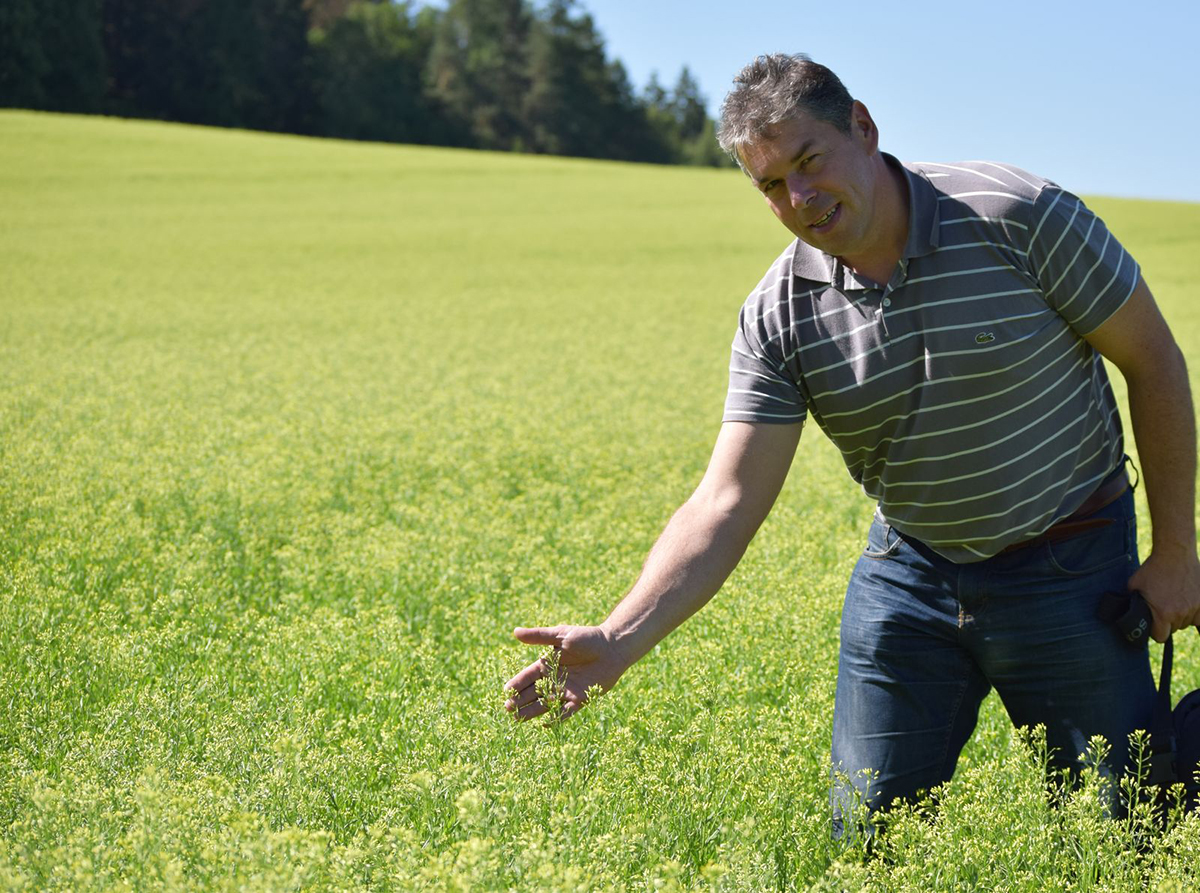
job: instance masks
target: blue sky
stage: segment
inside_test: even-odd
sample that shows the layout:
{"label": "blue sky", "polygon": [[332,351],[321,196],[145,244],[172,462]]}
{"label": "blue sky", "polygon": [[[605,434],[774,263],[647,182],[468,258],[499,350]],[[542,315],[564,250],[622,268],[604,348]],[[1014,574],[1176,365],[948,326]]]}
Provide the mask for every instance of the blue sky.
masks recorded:
{"label": "blue sky", "polygon": [[907,160],[991,159],[1016,164],[1083,194],[1200,201],[1200,0],[1145,0],[1082,2],[1011,0],[954,3],[917,0],[910,2],[807,3],[754,0],[718,4],[707,0],[580,0],[604,37],[609,55],[621,59],[639,89],[655,70],[669,87],[686,63],[698,80],[714,114],[735,73],[757,53],[802,51],[836,71],[853,94],[867,104],[880,128],[883,149]]}

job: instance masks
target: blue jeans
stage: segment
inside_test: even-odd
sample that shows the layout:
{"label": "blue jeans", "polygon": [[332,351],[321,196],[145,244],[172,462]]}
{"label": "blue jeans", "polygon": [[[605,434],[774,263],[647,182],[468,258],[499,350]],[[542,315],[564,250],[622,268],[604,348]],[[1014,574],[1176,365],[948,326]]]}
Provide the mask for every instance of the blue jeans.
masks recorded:
{"label": "blue jeans", "polygon": [[951,779],[960,752],[975,727],[981,701],[994,686],[1015,726],[1044,724],[1053,767],[1076,768],[1091,736],[1103,735],[1111,747],[1107,770],[1116,775],[1126,766],[1129,733],[1150,723],[1155,692],[1146,645],[1134,647],[1096,616],[1099,599],[1106,591],[1123,591],[1138,564],[1133,493],[1129,491],[1091,517],[1111,519],[1112,523],[1059,542],[1030,546],[976,563],[955,564],[899,533],[876,515],[865,549],[852,574],[843,611],[832,743],[834,833],[842,834],[842,813],[859,797],[875,810]]}

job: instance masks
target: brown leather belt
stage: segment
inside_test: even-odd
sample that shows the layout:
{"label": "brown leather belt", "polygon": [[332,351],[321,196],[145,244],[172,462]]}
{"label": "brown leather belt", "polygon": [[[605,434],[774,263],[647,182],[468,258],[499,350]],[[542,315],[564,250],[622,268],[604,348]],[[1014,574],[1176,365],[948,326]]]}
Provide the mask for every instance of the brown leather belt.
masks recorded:
{"label": "brown leather belt", "polygon": [[1121,497],[1129,487],[1128,477],[1122,468],[1121,473],[1110,478],[1101,484],[1084,502],[1076,511],[1057,522],[1045,531],[1032,539],[1013,544],[1001,550],[999,554],[1004,554],[1040,544],[1065,540],[1089,530],[1107,526],[1115,522],[1110,518],[1093,518],[1089,517]]}

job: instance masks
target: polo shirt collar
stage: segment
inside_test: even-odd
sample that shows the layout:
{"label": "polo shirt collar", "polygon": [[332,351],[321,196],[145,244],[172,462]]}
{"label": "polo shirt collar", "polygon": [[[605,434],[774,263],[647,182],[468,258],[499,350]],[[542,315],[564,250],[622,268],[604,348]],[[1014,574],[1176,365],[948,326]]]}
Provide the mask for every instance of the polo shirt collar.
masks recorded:
{"label": "polo shirt collar", "polygon": [[[888,153],[883,153],[885,163],[903,170],[908,187],[909,201],[909,228],[904,254],[905,259],[927,255],[936,250],[939,244],[939,206],[937,192],[923,172],[901,162]],[[792,267],[793,275],[812,281],[842,285],[849,274],[838,260],[796,238]]]}

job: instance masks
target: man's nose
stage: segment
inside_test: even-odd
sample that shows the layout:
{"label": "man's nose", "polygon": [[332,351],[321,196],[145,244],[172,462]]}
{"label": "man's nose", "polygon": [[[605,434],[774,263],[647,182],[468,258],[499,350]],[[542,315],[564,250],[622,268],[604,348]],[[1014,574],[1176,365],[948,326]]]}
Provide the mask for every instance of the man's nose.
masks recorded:
{"label": "man's nose", "polygon": [[797,209],[807,206],[815,199],[817,192],[811,185],[807,178],[797,173],[792,173],[787,176],[785,180],[789,193],[792,206]]}

